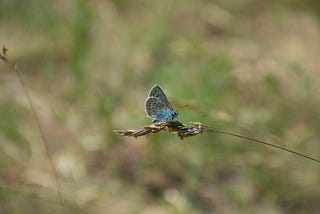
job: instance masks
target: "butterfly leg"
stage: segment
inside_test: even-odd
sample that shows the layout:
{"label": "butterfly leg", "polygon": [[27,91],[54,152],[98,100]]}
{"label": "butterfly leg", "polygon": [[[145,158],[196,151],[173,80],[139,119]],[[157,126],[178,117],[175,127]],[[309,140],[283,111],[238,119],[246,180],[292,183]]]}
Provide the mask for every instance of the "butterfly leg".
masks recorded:
{"label": "butterfly leg", "polygon": [[151,122],[154,123],[160,122],[160,120],[155,119]]}

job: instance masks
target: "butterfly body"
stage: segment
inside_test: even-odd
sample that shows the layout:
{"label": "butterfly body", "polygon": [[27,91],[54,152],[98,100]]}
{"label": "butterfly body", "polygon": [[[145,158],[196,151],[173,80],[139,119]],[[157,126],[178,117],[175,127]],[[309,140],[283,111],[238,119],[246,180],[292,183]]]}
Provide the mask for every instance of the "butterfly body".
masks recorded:
{"label": "butterfly body", "polygon": [[154,85],[151,89],[145,102],[145,111],[148,117],[152,118],[153,120],[154,118],[153,123],[161,121],[172,120],[179,114],[173,109],[171,105],[162,89],[158,85]]}

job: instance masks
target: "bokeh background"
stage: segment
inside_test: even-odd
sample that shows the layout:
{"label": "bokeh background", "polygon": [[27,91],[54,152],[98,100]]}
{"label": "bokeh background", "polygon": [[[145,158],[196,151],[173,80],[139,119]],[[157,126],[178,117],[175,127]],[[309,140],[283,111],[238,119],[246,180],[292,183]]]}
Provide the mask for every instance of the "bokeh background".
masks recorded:
{"label": "bokeh background", "polygon": [[[199,121],[217,128],[284,146],[320,159],[320,15],[320,3],[315,0],[266,1],[252,0],[225,1],[193,0],[176,1],[170,0],[153,1],[147,0],[75,0],[71,1],[15,0],[1,0],[0,5],[0,43],[8,48],[9,59],[18,66],[25,89],[21,85],[16,74],[5,62],[0,61],[0,213],[181,213],[318,213],[320,209],[320,165],[285,152],[221,134],[203,134],[182,141],[172,134],[165,132],[137,139],[121,137],[111,130],[137,128],[151,123],[144,113],[144,101],[151,87],[157,83],[163,88],[173,105],[179,112],[179,120],[184,123]],[[45,141],[41,136],[25,93],[30,95]]]}

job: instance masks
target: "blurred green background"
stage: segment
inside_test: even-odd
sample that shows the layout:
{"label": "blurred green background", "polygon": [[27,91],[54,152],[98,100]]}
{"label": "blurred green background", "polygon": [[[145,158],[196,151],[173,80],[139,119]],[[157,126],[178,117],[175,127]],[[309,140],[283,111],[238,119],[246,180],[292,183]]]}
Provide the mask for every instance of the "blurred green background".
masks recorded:
{"label": "blurred green background", "polygon": [[[15,73],[1,60],[0,109],[0,213],[204,213],[318,213],[320,209],[320,165],[285,152],[221,134],[204,134],[181,141],[175,136],[165,132],[136,139],[118,136],[111,130],[118,129],[138,128],[152,122],[144,113],[144,101],[151,87],[157,83],[162,87],[179,113],[179,120],[185,123],[199,121],[217,128],[288,147],[320,159],[320,28],[320,6],[317,0],[266,1],[252,0],[227,1],[191,0],[178,1],[168,0],[157,1],[143,0],[94,0],[54,1],[32,0],[1,0],[0,5],[0,45],[7,46],[9,58],[20,68],[23,81],[29,92],[48,146],[48,154],[30,109],[24,90],[21,86]],[[61,192],[60,200],[57,191],[57,187]]]}

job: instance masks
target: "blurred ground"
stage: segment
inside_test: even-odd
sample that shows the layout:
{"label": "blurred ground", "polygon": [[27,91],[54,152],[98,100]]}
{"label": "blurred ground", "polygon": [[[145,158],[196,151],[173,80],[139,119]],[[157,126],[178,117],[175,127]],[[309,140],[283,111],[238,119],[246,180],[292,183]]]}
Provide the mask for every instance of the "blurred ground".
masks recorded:
{"label": "blurred ground", "polygon": [[[7,46],[9,58],[18,65],[40,122],[56,172],[56,177],[25,95],[15,73],[4,63],[0,62],[0,165],[0,213],[208,213],[317,213],[320,208],[320,165],[287,153],[230,137],[216,134],[206,134],[181,141],[172,134],[162,133],[145,138],[135,139],[121,137],[112,132],[113,129],[138,128],[152,121],[145,116],[143,104],[149,90],[156,82],[163,88],[179,113],[179,120],[183,122],[199,121],[220,129],[256,138],[288,147],[320,159],[320,87],[320,55],[319,4],[316,0],[298,1],[265,1],[251,0],[229,1],[199,1],[97,0],[51,1],[31,0],[25,1],[5,0],[0,2],[0,45]],[[60,201],[57,192],[57,187],[61,192]]]}

